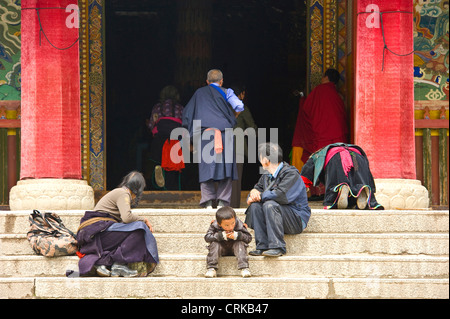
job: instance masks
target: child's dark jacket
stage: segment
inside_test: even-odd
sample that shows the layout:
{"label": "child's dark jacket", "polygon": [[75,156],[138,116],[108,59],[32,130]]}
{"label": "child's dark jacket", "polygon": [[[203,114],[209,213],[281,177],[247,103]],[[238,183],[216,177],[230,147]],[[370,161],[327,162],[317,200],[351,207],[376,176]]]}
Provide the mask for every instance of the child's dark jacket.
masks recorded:
{"label": "child's dark jacket", "polygon": [[[205,241],[209,243],[214,242],[214,241],[219,242],[225,241],[228,239],[223,236],[224,228],[220,227],[216,220],[211,224],[205,236]],[[237,238],[234,239],[237,241],[242,241],[247,244],[251,242],[252,236],[245,226],[243,222],[238,218],[236,218],[236,224],[234,230],[237,234]]]}

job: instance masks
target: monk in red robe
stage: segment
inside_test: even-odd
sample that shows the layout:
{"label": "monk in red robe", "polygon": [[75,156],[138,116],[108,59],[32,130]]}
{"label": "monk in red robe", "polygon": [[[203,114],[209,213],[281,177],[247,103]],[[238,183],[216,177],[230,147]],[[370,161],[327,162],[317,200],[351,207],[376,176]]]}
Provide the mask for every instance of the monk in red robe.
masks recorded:
{"label": "monk in red robe", "polygon": [[[328,145],[339,142],[344,143],[349,143],[349,131],[347,121],[347,116],[344,102],[337,91],[336,86],[340,79],[340,75],[338,71],[334,69],[328,69],[325,73],[322,79],[322,84],[318,85],[308,96],[307,98],[300,101],[297,123],[293,140],[293,146],[299,146],[303,149],[302,162],[306,163],[311,154]],[[310,190],[312,196],[321,196],[326,192],[322,184],[322,187],[312,188]]]}

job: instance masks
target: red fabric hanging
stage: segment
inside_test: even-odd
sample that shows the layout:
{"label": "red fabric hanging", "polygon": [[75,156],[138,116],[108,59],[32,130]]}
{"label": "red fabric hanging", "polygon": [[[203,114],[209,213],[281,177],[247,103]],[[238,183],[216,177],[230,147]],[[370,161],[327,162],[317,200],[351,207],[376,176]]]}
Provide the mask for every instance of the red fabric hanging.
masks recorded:
{"label": "red fabric hanging", "polygon": [[[77,40],[79,33],[79,28],[69,28],[66,23],[72,11],[66,12],[65,8],[70,4],[78,5],[76,0],[21,0],[21,43],[22,84],[21,111],[22,126],[21,137],[21,178],[68,178],[81,179],[81,142],[79,48]],[[65,48],[73,44],[68,50],[61,50],[57,49],[50,44],[60,48]],[[38,14],[36,8],[41,8]]]}
{"label": "red fabric hanging", "polygon": [[[416,179],[414,124],[414,94],[413,71],[413,55],[399,56],[391,52],[403,55],[413,51],[413,0],[357,0],[357,17],[355,43],[355,144],[359,145],[366,151],[374,178],[397,178]],[[381,12],[396,11],[406,12],[384,13],[382,24],[378,13],[365,13],[368,8],[377,9]],[[385,42],[392,52],[385,49]],[[385,38],[383,42],[383,29]]]}

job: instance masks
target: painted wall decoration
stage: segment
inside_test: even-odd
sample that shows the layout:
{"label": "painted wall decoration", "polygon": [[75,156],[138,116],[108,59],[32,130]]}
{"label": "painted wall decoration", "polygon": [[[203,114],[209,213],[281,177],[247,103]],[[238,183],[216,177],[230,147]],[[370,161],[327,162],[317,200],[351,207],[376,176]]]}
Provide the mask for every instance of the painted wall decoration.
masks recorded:
{"label": "painted wall decoration", "polygon": [[21,66],[20,62],[21,50],[20,24],[21,18],[21,0],[0,0],[0,100],[20,100],[21,80]]}
{"label": "painted wall decoration", "polygon": [[310,0],[308,4],[309,11],[308,20],[308,45],[309,49],[308,56],[308,93],[319,84],[323,74],[323,53],[324,55],[323,46],[323,0]]}
{"label": "painted wall decoration", "polygon": [[[415,30],[414,48],[415,52],[414,57],[414,65],[415,101],[449,101],[449,0],[414,0],[414,24]],[[435,108],[440,108],[443,103],[435,103]],[[421,107],[422,103],[416,103],[416,109]],[[432,104],[428,103],[427,105],[433,108]],[[448,111],[448,103],[446,107]]]}
{"label": "painted wall decoration", "polygon": [[80,107],[81,111],[82,171],[83,180],[85,178],[95,191],[106,189],[106,160],[105,143],[106,139],[105,118],[105,106],[104,45],[105,32],[104,27],[104,0],[79,0],[78,3],[80,10],[80,59],[81,101]]}
{"label": "painted wall decoration", "polygon": [[351,50],[351,43],[348,36],[352,34],[348,30],[351,25],[348,20],[348,13],[351,12],[351,1],[347,0],[308,0],[307,5],[309,11],[308,16],[308,45],[309,49],[308,56],[308,73],[307,92],[313,90],[316,86],[320,84],[324,73],[329,68],[335,68],[341,73],[341,80],[338,87],[345,101],[347,99],[347,71],[348,73],[347,60]]}

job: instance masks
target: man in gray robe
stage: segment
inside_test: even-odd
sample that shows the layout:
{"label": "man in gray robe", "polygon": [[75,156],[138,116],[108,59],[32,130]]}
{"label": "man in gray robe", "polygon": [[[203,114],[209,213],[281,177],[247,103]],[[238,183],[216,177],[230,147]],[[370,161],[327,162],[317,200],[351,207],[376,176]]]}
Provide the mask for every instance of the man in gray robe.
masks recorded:
{"label": "man in gray robe", "polygon": [[[236,115],[244,109],[243,103],[237,97],[232,90],[223,88],[223,75],[220,70],[214,69],[208,72],[206,81],[208,85],[197,90],[184,109],[182,119],[182,124],[189,132],[194,149],[194,156],[198,156],[197,160],[199,164],[199,178],[201,193],[200,205],[211,208],[213,201],[218,200],[218,206],[229,206],[231,199],[232,181],[237,179],[236,159],[233,150],[233,137],[232,130],[236,123]],[[231,130],[225,135],[226,128]]]}

